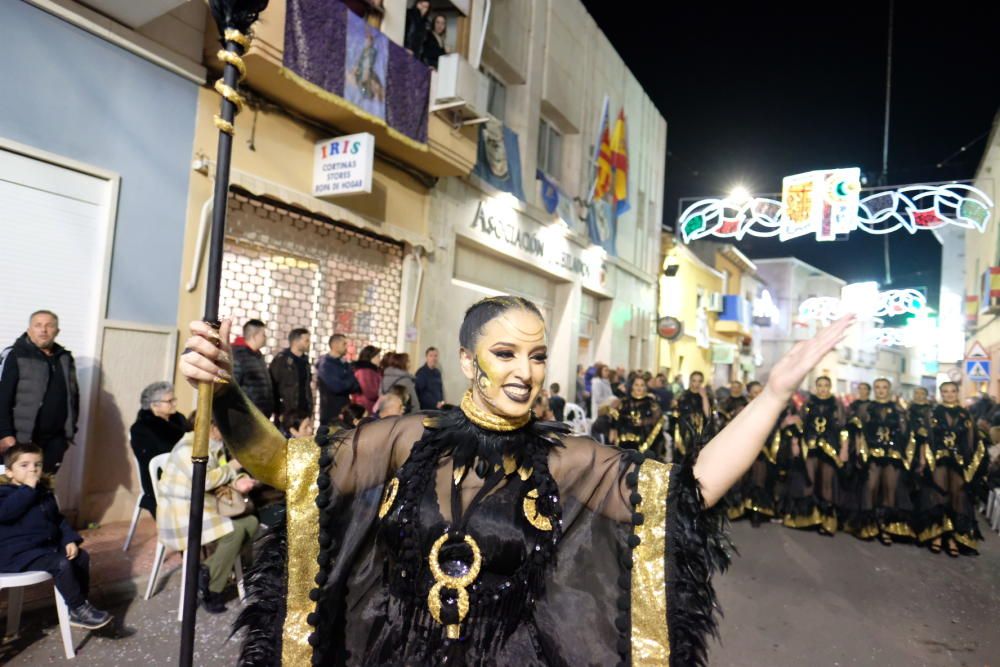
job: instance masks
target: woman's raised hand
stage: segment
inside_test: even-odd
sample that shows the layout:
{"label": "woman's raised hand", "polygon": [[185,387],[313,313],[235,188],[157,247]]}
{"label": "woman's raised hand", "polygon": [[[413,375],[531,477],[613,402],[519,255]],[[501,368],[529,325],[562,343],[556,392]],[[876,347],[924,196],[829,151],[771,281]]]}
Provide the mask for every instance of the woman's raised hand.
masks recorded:
{"label": "woman's raised hand", "polygon": [[766,388],[784,403],[796,392],[806,376],[822,359],[828,353],[845,338],[846,331],[855,321],[855,315],[847,315],[839,319],[812,338],[798,343],[775,364],[771,371]]}

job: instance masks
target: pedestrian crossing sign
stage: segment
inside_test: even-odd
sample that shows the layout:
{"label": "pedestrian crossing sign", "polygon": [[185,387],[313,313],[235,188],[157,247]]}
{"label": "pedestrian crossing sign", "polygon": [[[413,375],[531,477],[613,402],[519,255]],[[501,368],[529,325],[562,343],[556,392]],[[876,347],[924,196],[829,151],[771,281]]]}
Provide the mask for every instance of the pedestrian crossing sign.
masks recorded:
{"label": "pedestrian crossing sign", "polygon": [[974,359],[969,359],[965,361],[965,375],[970,381],[977,382],[988,382],[991,378],[991,361],[978,358]]}

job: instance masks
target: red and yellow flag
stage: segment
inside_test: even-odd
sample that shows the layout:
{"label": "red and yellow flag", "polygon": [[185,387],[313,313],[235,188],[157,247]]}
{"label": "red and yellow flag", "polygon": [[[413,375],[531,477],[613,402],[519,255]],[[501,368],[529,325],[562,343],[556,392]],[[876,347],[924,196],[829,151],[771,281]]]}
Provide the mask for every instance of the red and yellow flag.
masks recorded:
{"label": "red and yellow flag", "polygon": [[623,214],[629,209],[628,196],[628,164],[626,124],[624,110],[620,108],[611,138],[610,153],[611,168],[613,172],[613,198],[617,217]]}
{"label": "red and yellow flag", "polygon": [[600,132],[596,168],[595,180],[592,197],[592,201],[602,199],[611,191],[612,185],[613,167],[612,163],[613,157],[607,119],[607,115],[605,114]]}

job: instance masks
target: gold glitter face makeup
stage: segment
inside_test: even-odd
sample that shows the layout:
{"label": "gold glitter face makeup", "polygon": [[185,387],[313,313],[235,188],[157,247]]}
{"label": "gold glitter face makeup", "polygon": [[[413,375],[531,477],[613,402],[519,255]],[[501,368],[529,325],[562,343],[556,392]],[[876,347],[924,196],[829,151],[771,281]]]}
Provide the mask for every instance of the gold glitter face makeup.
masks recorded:
{"label": "gold glitter face makeup", "polygon": [[481,408],[501,416],[516,417],[527,414],[544,385],[547,352],[544,324],[538,316],[523,309],[512,309],[493,319],[484,326],[471,356],[471,378],[473,386],[473,401]]}

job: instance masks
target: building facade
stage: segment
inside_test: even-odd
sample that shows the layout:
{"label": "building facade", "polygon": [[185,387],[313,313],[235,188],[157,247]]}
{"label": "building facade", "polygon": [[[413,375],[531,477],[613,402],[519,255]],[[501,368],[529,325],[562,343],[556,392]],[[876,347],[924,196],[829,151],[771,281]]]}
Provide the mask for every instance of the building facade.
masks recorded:
{"label": "building facade", "polygon": [[681,321],[683,328],[681,336],[673,341],[659,339],[659,367],[672,378],[677,375],[686,376],[699,370],[713,387],[723,387],[735,380],[746,382],[757,378],[761,357],[761,341],[759,325],[766,313],[760,312],[754,317],[754,306],[760,311],[764,300],[770,299],[766,283],[758,273],[756,264],[731,244],[703,241],[683,244],[671,234],[664,233],[664,255],[660,280],[659,315],[674,317]]}
{"label": "building facade", "polygon": [[177,279],[182,262],[183,230],[198,93],[206,74],[200,57],[206,14],[203,2],[114,3],[97,0],[86,3],[37,1],[0,3],[0,54],[6,63],[0,117],[0,215],[5,232],[0,255],[7,276],[0,318],[0,333],[4,347],[25,331],[30,312],[48,308],[61,316],[59,342],[75,354],[82,399],[79,431],[56,481],[62,509],[81,523],[129,518],[138,486],[127,438],[128,427],[135,419],[143,386],[154,381],[172,378],[177,340]]}
{"label": "building facade", "polygon": [[[983,234],[968,232],[964,235],[964,261],[959,264],[964,271],[966,329],[964,352],[968,353],[976,341],[985,348],[991,362],[991,377],[989,382],[974,382],[964,375],[961,363],[957,364],[951,379],[959,379],[962,383],[963,395],[969,396],[987,392],[996,400],[1000,393],[1000,370],[997,366],[1000,361],[1000,322],[996,317],[1000,312],[1000,232],[998,228],[997,209],[994,208]],[[1000,112],[997,113],[973,182],[974,186],[984,191],[996,202],[1000,189]],[[943,252],[943,260],[947,269],[948,255]]]}
{"label": "building facade", "polygon": [[[521,195],[498,186],[497,180],[479,167],[470,175],[441,179],[430,200],[430,232],[436,247],[426,256],[422,285],[412,328],[421,348],[432,345],[441,349],[447,399],[456,402],[468,384],[457,368],[458,349],[457,328],[466,307],[484,296],[506,293],[524,295],[538,304],[546,318],[550,350],[548,382],[558,382],[571,399],[577,364],[587,367],[598,361],[629,369],[652,369],[655,364],[655,304],[667,123],[578,0],[514,0],[492,4],[481,62],[491,93],[481,142],[488,145],[488,133],[502,125],[511,173],[520,172]],[[595,244],[581,213],[593,182],[593,148],[598,132],[598,116],[607,97],[611,124],[621,109],[627,125],[629,210],[618,216],[616,240],[610,249]],[[520,158],[517,170],[514,166],[513,143]]]}

